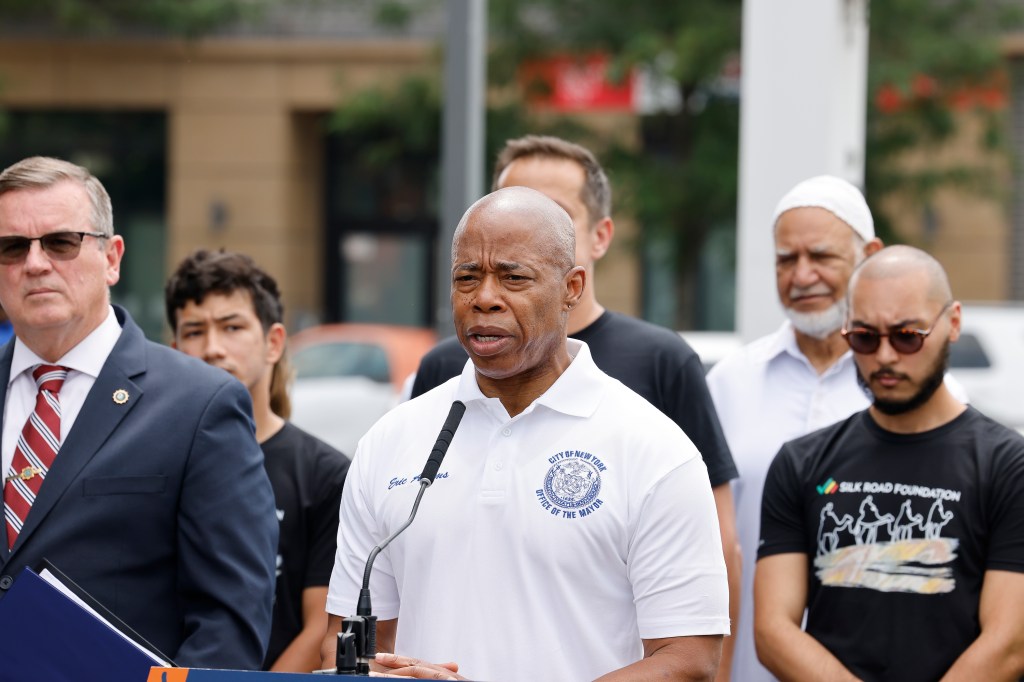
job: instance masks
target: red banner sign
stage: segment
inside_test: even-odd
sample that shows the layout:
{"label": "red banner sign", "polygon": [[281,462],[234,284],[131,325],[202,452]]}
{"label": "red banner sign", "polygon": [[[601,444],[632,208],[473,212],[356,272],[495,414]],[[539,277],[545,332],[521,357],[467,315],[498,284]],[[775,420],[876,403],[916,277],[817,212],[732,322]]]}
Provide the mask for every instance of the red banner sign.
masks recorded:
{"label": "red banner sign", "polygon": [[619,82],[613,82],[609,75],[609,59],[603,55],[592,55],[585,57],[558,57],[530,62],[521,67],[520,77],[525,85],[529,100],[533,105],[564,111],[634,111],[635,74],[631,71]]}

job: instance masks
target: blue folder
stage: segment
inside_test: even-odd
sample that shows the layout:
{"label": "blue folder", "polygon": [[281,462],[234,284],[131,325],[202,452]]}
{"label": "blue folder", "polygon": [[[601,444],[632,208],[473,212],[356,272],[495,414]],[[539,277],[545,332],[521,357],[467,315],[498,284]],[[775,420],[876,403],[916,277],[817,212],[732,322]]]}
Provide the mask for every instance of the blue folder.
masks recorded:
{"label": "blue folder", "polygon": [[344,675],[321,676],[310,673],[289,673],[254,671],[243,671],[181,668],[160,668],[154,667],[151,671],[147,682],[317,682],[340,682],[344,681],[357,682],[364,682],[370,678],[364,676]]}
{"label": "blue folder", "polygon": [[[45,680],[49,682],[98,682],[147,680],[152,666],[166,665],[167,660],[154,651],[143,651],[129,640],[135,633],[126,634],[112,624],[127,628],[121,621],[98,618],[29,568],[25,567],[0,603],[0,666],[3,680],[14,682]],[[72,585],[68,588],[81,597],[81,588]]]}

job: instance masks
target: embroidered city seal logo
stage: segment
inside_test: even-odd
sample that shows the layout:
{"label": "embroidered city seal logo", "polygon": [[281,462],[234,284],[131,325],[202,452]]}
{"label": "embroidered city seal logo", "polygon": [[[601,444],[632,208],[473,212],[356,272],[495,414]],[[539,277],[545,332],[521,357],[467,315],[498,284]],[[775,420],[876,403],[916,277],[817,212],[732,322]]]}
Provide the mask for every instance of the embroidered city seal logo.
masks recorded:
{"label": "embroidered city seal logo", "polygon": [[542,507],[553,515],[565,518],[579,518],[587,516],[597,510],[604,503],[599,497],[602,483],[602,473],[607,470],[606,465],[597,457],[588,452],[576,451],[565,451],[548,458],[552,465],[545,475],[542,488],[536,491],[536,495]]}

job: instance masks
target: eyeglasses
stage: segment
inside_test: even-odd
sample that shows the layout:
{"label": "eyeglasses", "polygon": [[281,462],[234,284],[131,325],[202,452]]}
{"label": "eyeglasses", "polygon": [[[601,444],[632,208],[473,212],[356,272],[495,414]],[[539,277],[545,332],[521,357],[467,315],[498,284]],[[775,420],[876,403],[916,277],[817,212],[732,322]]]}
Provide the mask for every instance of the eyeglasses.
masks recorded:
{"label": "eyeglasses", "polygon": [[888,337],[890,346],[899,354],[913,354],[919,352],[922,348],[926,339],[931,333],[941,317],[952,306],[953,300],[943,306],[929,328],[925,329],[904,328],[892,328],[886,333],[864,328],[857,328],[850,330],[844,328],[841,333],[846,340],[852,351],[859,354],[874,354],[880,346],[882,337]]}
{"label": "eyeglasses", "polygon": [[107,238],[111,235],[97,232],[84,232],[62,231],[47,234],[39,237],[31,238],[20,236],[10,236],[0,237],[0,264],[11,265],[23,262],[29,253],[32,241],[39,241],[42,248],[51,259],[63,261],[72,260],[76,258],[80,252],[82,241],[87,235],[98,239]]}

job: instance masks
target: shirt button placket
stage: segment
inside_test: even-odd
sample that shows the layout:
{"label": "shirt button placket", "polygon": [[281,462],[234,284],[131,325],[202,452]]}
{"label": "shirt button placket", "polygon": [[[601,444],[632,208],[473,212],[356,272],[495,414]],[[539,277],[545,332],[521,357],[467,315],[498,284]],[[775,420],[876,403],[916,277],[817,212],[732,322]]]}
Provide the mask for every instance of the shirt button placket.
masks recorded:
{"label": "shirt button placket", "polygon": [[[505,426],[501,431],[501,435],[506,438],[510,437],[512,433],[512,428],[509,426]],[[503,470],[503,462],[499,459],[494,462],[493,467],[495,471],[499,472]]]}

